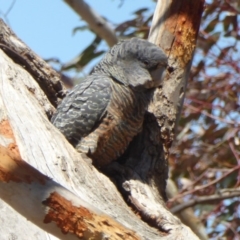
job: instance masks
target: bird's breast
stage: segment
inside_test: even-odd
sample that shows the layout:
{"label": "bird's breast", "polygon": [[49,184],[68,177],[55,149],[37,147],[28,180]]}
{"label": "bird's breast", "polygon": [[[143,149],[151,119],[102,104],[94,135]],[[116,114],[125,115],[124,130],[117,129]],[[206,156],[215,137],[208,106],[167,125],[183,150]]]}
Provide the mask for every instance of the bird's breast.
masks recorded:
{"label": "bird's breast", "polygon": [[112,88],[112,94],[111,99],[107,108],[106,114],[100,123],[93,132],[81,140],[80,144],[77,147],[79,150],[85,152],[90,155],[94,162],[94,164],[100,167],[105,165],[116,159],[123,154],[129,144],[133,138],[135,136],[141,131],[144,118],[145,108],[146,110],[147,103],[144,97],[139,95],[135,93],[130,89],[123,86],[114,85]]}

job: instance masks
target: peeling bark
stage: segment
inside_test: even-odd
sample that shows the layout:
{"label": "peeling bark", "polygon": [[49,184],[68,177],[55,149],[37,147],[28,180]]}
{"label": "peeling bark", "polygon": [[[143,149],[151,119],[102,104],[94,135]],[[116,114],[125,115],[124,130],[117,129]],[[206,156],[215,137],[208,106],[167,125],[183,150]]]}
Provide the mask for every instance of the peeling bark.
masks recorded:
{"label": "peeling bark", "polygon": [[16,210],[28,219],[43,229],[53,234],[61,239],[91,239],[102,239],[101,235],[107,236],[111,239],[141,239],[134,231],[127,229],[113,219],[107,216],[74,195],[69,191],[49,178],[45,176],[22,160],[19,155],[19,152],[2,146],[0,146],[0,190],[1,188],[0,197],[7,202]]}

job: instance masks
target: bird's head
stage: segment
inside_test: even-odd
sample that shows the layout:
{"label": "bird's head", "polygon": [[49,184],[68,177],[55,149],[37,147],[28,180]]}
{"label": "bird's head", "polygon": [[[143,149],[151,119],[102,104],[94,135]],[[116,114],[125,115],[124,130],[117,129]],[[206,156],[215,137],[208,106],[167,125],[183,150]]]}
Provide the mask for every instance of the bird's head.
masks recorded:
{"label": "bird's head", "polygon": [[109,51],[102,60],[99,65],[107,67],[107,72],[117,81],[127,86],[134,88],[143,88],[147,89],[157,87],[161,84],[161,82],[164,73],[168,65],[167,57],[161,49],[152,43],[142,39],[136,38],[132,38],[132,39],[120,42],[113,47]]}

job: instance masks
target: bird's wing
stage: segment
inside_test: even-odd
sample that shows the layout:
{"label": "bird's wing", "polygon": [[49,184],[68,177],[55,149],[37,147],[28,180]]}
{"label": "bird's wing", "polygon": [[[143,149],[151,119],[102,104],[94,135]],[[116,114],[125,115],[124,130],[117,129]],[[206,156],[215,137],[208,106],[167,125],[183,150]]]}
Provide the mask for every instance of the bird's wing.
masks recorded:
{"label": "bird's wing", "polygon": [[54,115],[51,121],[65,136],[69,141],[73,143],[77,143],[80,139],[90,133],[93,129],[99,122],[104,114],[110,99],[111,94],[111,90],[110,79],[106,76],[94,74],[89,76],[82,82],[73,88],[69,94],[63,99],[62,103],[58,106],[57,111]]}

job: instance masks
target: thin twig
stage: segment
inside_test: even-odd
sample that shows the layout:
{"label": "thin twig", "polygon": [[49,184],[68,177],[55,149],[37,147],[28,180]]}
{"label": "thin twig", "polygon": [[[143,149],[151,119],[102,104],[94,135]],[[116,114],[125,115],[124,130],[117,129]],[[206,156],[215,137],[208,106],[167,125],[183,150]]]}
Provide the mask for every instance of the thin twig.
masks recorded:
{"label": "thin twig", "polygon": [[4,16],[6,19],[8,14],[9,14],[16,2],[16,0],[13,0],[10,6],[4,15]]}
{"label": "thin twig", "polygon": [[[232,143],[232,142],[229,141],[229,145],[231,150],[235,157],[238,163],[239,166],[240,164],[240,159],[238,153],[237,153],[235,148]],[[238,178],[236,185],[239,186],[240,180],[240,178]]]}
{"label": "thin twig", "polygon": [[188,107],[190,109],[196,112],[201,112],[202,114],[207,116],[213,119],[229,124],[233,125],[235,125],[233,126],[238,125],[239,127],[240,123],[228,120],[221,118],[218,117],[211,114],[210,114],[204,110],[199,109],[190,105],[186,103],[183,104]]}
{"label": "thin twig", "polygon": [[211,203],[215,201],[218,201],[230,198],[239,197],[240,195],[240,188],[239,190],[231,191],[226,191],[225,189],[223,190],[217,194],[209,196],[199,197],[197,195],[196,199],[191,200],[178,205],[171,208],[171,212],[175,214],[189,207],[191,207],[197,204]]}
{"label": "thin twig", "polygon": [[82,17],[82,19],[86,21],[91,29],[99,36],[107,42],[107,43],[110,47],[117,43],[118,40],[114,30],[106,20],[101,16],[83,0],[64,0],[78,15]]}
{"label": "thin twig", "polygon": [[220,177],[212,181],[207,184],[196,188],[188,191],[181,194],[176,195],[175,197],[169,200],[169,202],[173,202],[187,195],[195,193],[199,191],[207,188],[219,182],[231,174],[235,171],[239,170],[240,169],[240,165],[238,166],[236,166],[232,169],[226,173],[224,174]]}

